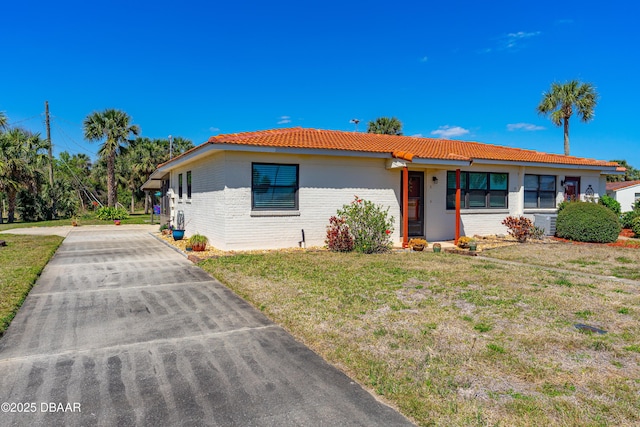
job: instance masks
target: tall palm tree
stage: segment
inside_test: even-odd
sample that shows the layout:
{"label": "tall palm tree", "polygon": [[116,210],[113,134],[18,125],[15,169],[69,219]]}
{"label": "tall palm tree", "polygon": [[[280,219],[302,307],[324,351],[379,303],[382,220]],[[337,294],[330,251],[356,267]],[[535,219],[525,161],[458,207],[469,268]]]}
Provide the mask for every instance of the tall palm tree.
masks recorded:
{"label": "tall palm tree", "polygon": [[99,156],[106,158],[107,168],[107,205],[113,207],[117,201],[117,191],[115,173],[115,165],[116,157],[124,151],[130,135],[137,136],[140,132],[139,126],[131,124],[131,117],[123,111],[112,109],[107,109],[102,112],[95,112],[87,116],[83,122],[84,138],[90,141],[98,141],[106,138],[99,151]]}
{"label": "tall palm tree", "polygon": [[377,134],[398,135],[402,135],[402,123],[395,117],[387,118],[389,117],[380,117],[375,120],[368,123],[368,128],[367,132]]}
{"label": "tall palm tree", "polygon": [[564,154],[568,156],[570,152],[569,137],[569,120],[575,109],[583,122],[588,122],[592,120],[594,116],[594,110],[597,103],[598,95],[594,86],[590,83],[582,83],[576,80],[572,80],[563,84],[553,83],[549,91],[544,93],[541,101],[537,108],[538,113],[545,116],[550,116],[551,121],[557,126],[564,125]]}
{"label": "tall palm tree", "polygon": [[0,111],[0,131],[7,130],[8,126],[8,119],[4,112]]}
{"label": "tall palm tree", "polygon": [[7,208],[8,222],[12,223],[15,219],[16,200],[18,191],[23,188],[35,193],[38,191],[42,176],[40,169],[44,165],[47,142],[41,138],[39,134],[34,134],[19,128],[14,128],[0,134],[0,192],[6,193],[8,204]]}

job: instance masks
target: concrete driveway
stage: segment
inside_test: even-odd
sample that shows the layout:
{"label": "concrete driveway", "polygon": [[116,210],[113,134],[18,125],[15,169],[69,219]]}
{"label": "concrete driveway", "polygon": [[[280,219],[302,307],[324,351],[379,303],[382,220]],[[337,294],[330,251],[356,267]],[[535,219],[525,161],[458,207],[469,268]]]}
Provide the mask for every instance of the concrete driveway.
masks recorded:
{"label": "concrete driveway", "polygon": [[149,227],[114,227],[73,228],[48,265],[0,343],[0,425],[85,426],[174,425],[197,426],[377,426],[412,425],[408,420],[376,399],[264,316],[181,255],[148,234]]}

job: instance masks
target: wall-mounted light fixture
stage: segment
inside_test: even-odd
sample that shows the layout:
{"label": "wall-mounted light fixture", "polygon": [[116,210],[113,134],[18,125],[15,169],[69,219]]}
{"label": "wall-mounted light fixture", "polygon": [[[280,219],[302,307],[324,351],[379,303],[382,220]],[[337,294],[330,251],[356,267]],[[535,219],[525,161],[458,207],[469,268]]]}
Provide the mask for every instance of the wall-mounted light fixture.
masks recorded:
{"label": "wall-mounted light fixture", "polygon": [[433,175],[432,180],[434,184],[437,184],[438,180],[438,179],[435,175],[434,177]]}

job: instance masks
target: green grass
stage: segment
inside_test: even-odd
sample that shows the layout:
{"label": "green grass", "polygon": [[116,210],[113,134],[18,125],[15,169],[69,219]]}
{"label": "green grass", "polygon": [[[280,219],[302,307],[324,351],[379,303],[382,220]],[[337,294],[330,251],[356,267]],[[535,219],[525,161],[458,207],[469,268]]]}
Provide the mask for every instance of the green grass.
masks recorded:
{"label": "green grass", "polygon": [[[61,219],[56,220],[33,222],[15,222],[10,224],[6,223],[0,224],[0,231],[18,228],[35,227],[69,226],[71,225],[71,219]],[[137,214],[130,214],[128,219],[121,220],[121,224],[150,224],[150,214],[135,213]],[[110,225],[114,223],[112,221],[97,220],[92,214],[77,218],[80,226],[87,225]],[[158,217],[154,216],[154,223],[159,223]]]}
{"label": "green grass", "polygon": [[3,334],[43,269],[62,241],[63,237],[53,236],[28,236],[0,234],[0,240],[4,240],[8,243],[6,247],[0,247],[0,336]]}
{"label": "green grass", "polygon": [[[640,356],[637,338],[640,334],[640,298],[637,285],[565,275],[530,266],[506,265],[487,269],[487,261],[443,253],[399,253],[380,255],[338,254],[321,252],[246,254],[207,260],[201,266],[335,365],[375,393],[385,398],[420,425],[449,426],[484,425],[528,426],[533,425],[640,425],[640,381]],[[604,336],[580,333],[573,324],[583,319],[610,332]],[[602,266],[586,263],[575,266],[582,271]],[[617,262],[609,255],[603,263]],[[517,253],[520,245],[508,249]],[[618,311],[626,307],[624,317]]]}

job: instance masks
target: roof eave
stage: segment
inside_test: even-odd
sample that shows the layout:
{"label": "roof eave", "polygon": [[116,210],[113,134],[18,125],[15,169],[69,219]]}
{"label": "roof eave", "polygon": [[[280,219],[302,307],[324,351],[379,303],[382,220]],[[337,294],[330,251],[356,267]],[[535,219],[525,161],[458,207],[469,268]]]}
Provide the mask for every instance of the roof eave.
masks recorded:
{"label": "roof eave", "polygon": [[540,167],[560,169],[575,169],[599,171],[604,174],[617,174],[616,170],[616,166],[594,165],[560,163],[535,162],[531,162],[519,160],[503,160],[481,159],[475,159],[474,157],[473,162],[475,164],[508,165],[515,165],[529,167]]}

